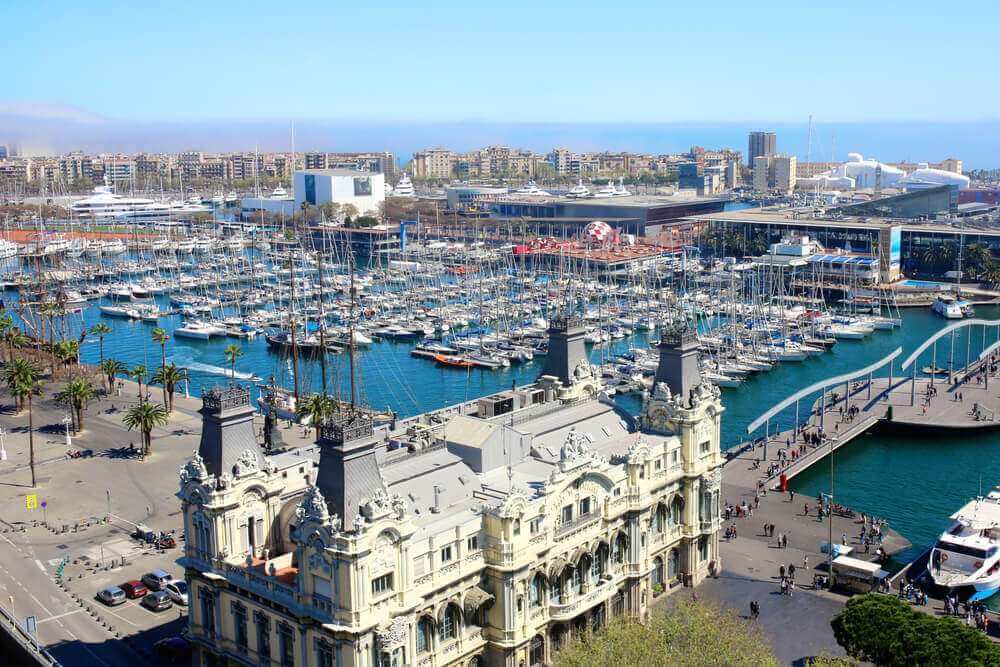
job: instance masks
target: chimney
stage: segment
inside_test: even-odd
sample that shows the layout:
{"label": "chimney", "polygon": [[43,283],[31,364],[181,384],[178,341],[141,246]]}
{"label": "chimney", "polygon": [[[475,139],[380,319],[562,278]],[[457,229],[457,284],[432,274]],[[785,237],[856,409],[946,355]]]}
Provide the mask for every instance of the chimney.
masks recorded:
{"label": "chimney", "polygon": [[433,486],[434,500],[433,505],[431,508],[431,512],[436,514],[440,512],[440,495],[441,487],[436,484]]}

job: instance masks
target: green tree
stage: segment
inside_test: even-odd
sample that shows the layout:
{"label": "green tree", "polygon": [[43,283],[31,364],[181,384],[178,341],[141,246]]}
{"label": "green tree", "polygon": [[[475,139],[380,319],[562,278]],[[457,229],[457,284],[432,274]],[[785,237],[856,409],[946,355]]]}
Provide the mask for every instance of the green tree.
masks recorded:
{"label": "green tree", "polygon": [[300,420],[308,417],[310,425],[315,429],[316,438],[318,439],[320,435],[320,429],[324,421],[329,417],[333,415],[336,409],[336,402],[329,396],[318,393],[313,393],[298,401],[296,407],[296,415]]}
{"label": "green tree", "polygon": [[735,612],[706,603],[682,600],[669,609],[653,611],[645,624],[633,619],[617,619],[597,633],[588,633],[569,642],[554,655],[554,667],[603,667],[625,665],[632,667],[659,667],[666,665],[701,667],[705,665],[778,665],[777,660],[756,626],[739,618]]}
{"label": "green tree", "polygon": [[15,326],[6,330],[3,335],[4,341],[8,348],[8,361],[13,361],[15,358],[15,350],[23,348],[29,344],[29,340],[20,329]]}
{"label": "green tree", "polygon": [[178,367],[173,363],[159,368],[151,380],[160,383],[164,388],[167,398],[166,408],[168,413],[172,413],[174,402],[174,396],[177,385],[187,380],[188,376],[187,369]]}
{"label": "green tree", "polygon": [[234,381],[235,379],[235,364],[238,359],[244,356],[244,351],[238,344],[229,344],[224,350],[224,355],[231,368],[231,376]]}
{"label": "green tree", "polygon": [[100,368],[104,375],[107,385],[109,393],[114,390],[115,378],[120,375],[127,374],[128,370],[124,363],[112,358],[104,360],[101,364]]}
{"label": "green tree", "polygon": [[57,401],[71,408],[74,420],[74,430],[83,430],[83,411],[90,400],[96,399],[97,395],[90,381],[80,378],[76,378],[67,383],[63,390],[56,394]]}
{"label": "green tree", "polygon": [[1000,665],[1000,647],[990,641],[982,632],[964,625],[954,618],[933,616],[919,612],[894,596],[868,594],[851,598],[831,623],[837,641],[851,657],[880,665],[898,666],[921,665]]}
{"label": "green tree", "polygon": [[138,404],[131,407],[123,417],[123,424],[130,430],[139,430],[142,437],[142,454],[144,458],[151,453],[151,432],[154,427],[165,425],[168,421],[168,415],[166,409],[158,404],[151,403],[147,400],[143,400]]}
{"label": "green tree", "polygon": [[112,328],[105,323],[101,322],[94,325],[90,330],[91,334],[98,336],[99,341],[100,361],[100,365],[103,366],[104,360],[104,337],[112,333]]}
{"label": "green tree", "polygon": [[63,340],[56,343],[52,350],[53,356],[64,366],[68,366],[73,364],[77,361],[79,352],[79,343],[75,340]]}
{"label": "green tree", "polygon": [[148,375],[148,370],[146,366],[142,364],[138,364],[129,371],[128,372],[129,377],[138,383],[138,396],[140,401],[144,400],[142,390],[143,379]]}
{"label": "green tree", "polygon": [[0,339],[5,339],[8,331],[14,328],[14,324],[13,317],[8,313],[4,313],[0,318]]}
{"label": "green tree", "polygon": [[[166,368],[165,345],[170,338],[165,329],[157,327],[152,330],[152,339],[160,345],[161,349],[161,371]],[[171,410],[168,405],[166,384],[163,384],[163,403],[168,412]],[[153,379],[155,380],[155,375]]]}
{"label": "green tree", "polygon": [[27,402],[28,414],[29,456],[32,488],[36,486],[35,459],[33,431],[33,396],[40,392],[39,369],[30,360],[19,358],[10,362],[5,369],[5,379],[12,395],[17,399],[20,411]]}

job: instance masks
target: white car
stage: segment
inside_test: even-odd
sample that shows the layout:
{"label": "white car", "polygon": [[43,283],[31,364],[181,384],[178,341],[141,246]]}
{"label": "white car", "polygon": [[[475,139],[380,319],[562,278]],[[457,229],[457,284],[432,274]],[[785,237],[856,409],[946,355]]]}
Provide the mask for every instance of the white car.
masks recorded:
{"label": "white car", "polygon": [[186,581],[180,580],[173,580],[166,584],[163,589],[174,603],[179,605],[188,606],[188,586]]}

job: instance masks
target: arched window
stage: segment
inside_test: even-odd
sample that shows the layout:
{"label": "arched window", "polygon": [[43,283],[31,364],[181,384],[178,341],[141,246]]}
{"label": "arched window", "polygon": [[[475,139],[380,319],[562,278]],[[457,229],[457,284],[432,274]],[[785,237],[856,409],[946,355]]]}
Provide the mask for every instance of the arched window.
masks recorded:
{"label": "arched window", "polygon": [[679,574],[679,553],[677,549],[671,549],[668,555],[667,566],[667,577],[670,582],[676,580]]}
{"label": "arched window", "polygon": [[429,651],[431,647],[431,640],[433,628],[430,619],[423,617],[418,621],[416,628],[416,649],[417,653],[423,653]]}
{"label": "arched window", "polygon": [[541,635],[537,635],[531,640],[529,660],[530,662],[530,667],[543,667],[545,660],[544,643],[544,639]]}
{"label": "arched window", "polygon": [[667,508],[663,503],[659,503],[656,509],[654,519],[654,531],[661,534],[666,531],[668,522],[668,513]]}
{"label": "arched window", "polygon": [[653,569],[651,575],[651,582],[654,588],[654,593],[658,592],[657,587],[663,588],[662,587],[664,583],[663,573],[664,566],[662,557],[656,557],[653,562]]}
{"label": "arched window", "polygon": [[617,563],[624,563],[625,560],[628,543],[627,537],[623,534],[619,534],[616,538],[615,542],[614,561]]}
{"label": "arched window", "polygon": [[610,550],[608,545],[606,542],[602,542],[598,547],[595,556],[595,565],[598,569],[599,575],[603,575],[607,573],[607,569]]}
{"label": "arched window", "polygon": [[545,578],[541,573],[536,573],[531,582],[529,593],[529,605],[532,607],[537,607],[541,605],[544,598]]}
{"label": "arched window", "polygon": [[482,667],[482,661],[479,656],[475,656],[468,662],[468,667]]}
{"label": "arched window", "polygon": [[553,577],[550,581],[550,602],[554,604],[558,604],[562,596],[563,587],[562,576],[558,575]]}
{"label": "arched window", "polygon": [[681,496],[677,494],[671,502],[670,515],[671,525],[678,526],[683,523],[683,516],[684,502]]}
{"label": "arched window", "polygon": [[577,595],[582,594],[583,579],[585,571],[584,565],[581,558],[581,562],[575,567],[571,568],[571,590]]}
{"label": "arched window", "polygon": [[446,609],[442,617],[440,631],[440,637],[441,641],[445,641],[455,639],[458,634],[460,622],[460,618],[458,608],[453,604],[449,604]]}

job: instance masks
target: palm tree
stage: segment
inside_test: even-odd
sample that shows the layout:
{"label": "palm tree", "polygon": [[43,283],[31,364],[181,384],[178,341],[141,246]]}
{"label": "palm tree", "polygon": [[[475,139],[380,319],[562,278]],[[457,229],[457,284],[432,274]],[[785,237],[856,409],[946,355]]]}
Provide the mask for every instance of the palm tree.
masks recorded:
{"label": "palm tree", "polygon": [[320,429],[324,421],[333,414],[336,408],[336,404],[330,396],[318,393],[313,393],[297,402],[296,411],[297,417],[301,419],[309,416],[311,426],[315,429],[316,438],[318,439],[320,435]]}
{"label": "palm tree", "polygon": [[131,407],[123,417],[123,424],[127,426],[130,431],[134,429],[141,431],[143,441],[142,454],[144,459],[151,451],[151,432],[154,427],[165,425],[168,420],[167,410],[162,406],[143,400],[138,404]]}
{"label": "palm tree", "polygon": [[62,340],[54,344],[52,351],[53,355],[64,366],[70,365],[76,361],[79,353],[79,343],[75,340]]}
{"label": "palm tree", "polygon": [[[161,345],[161,371],[166,368],[165,353],[165,345],[169,337],[166,331],[160,327],[155,327],[152,332],[152,339]],[[165,384],[163,387],[163,399],[164,407],[169,410],[167,398],[167,390]]]}
{"label": "palm tree", "polygon": [[39,392],[40,387],[39,376],[41,371],[28,359],[14,359],[6,368],[5,378],[12,394],[18,399],[22,408],[26,398],[28,407],[29,451],[29,457],[32,481],[32,487],[36,487],[35,462],[33,431],[33,396]]}
{"label": "palm tree", "polygon": [[4,341],[7,344],[9,353],[8,360],[13,362],[14,356],[14,350],[23,348],[30,342],[26,335],[19,328],[15,327],[11,327],[5,331],[3,335]]}
{"label": "palm tree", "polygon": [[6,338],[7,332],[12,329],[14,325],[13,318],[9,313],[4,313],[0,318],[0,338]]}
{"label": "palm tree", "polygon": [[168,398],[166,406],[168,413],[172,412],[174,400],[174,395],[176,387],[179,383],[188,380],[188,374],[187,369],[178,367],[173,363],[160,368],[152,378],[152,381],[158,382],[163,386]]}
{"label": "palm tree", "polygon": [[129,376],[138,383],[138,395],[141,402],[143,400],[142,387],[143,380],[148,374],[148,370],[146,366],[142,364],[137,364],[132,370],[128,372]]}
{"label": "palm tree", "polygon": [[67,406],[71,407],[75,419],[74,430],[83,430],[83,411],[89,401],[94,399],[97,395],[90,381],[78,378],[72,380],[66,385],[62,391],[56,394],[56,399]]}
{"label": "palm tree", "polygon": [[235,364],[238,359],[244,356],[244,352],[240,346],[236,344],[230,344],[224,349],[224,354],[231,367],[231,371],[232,379],[235,380]]}
{"label": "palm tree", "polygon": [[129,371],[121,361],[111,358],[105,360],[101,363],[100,368],[104,375],[106,380],[109,394],[114,388],[115,378],[119,375],[125,374]]}
{"label": "palm tree", "polygon": [[104,362],[104,351],[103,347],[104,337],[112,332],[112,328],[103,322],[94,325],[90,330],[92,334],[98,336],[100,348],[100,365],[103,366]]}

